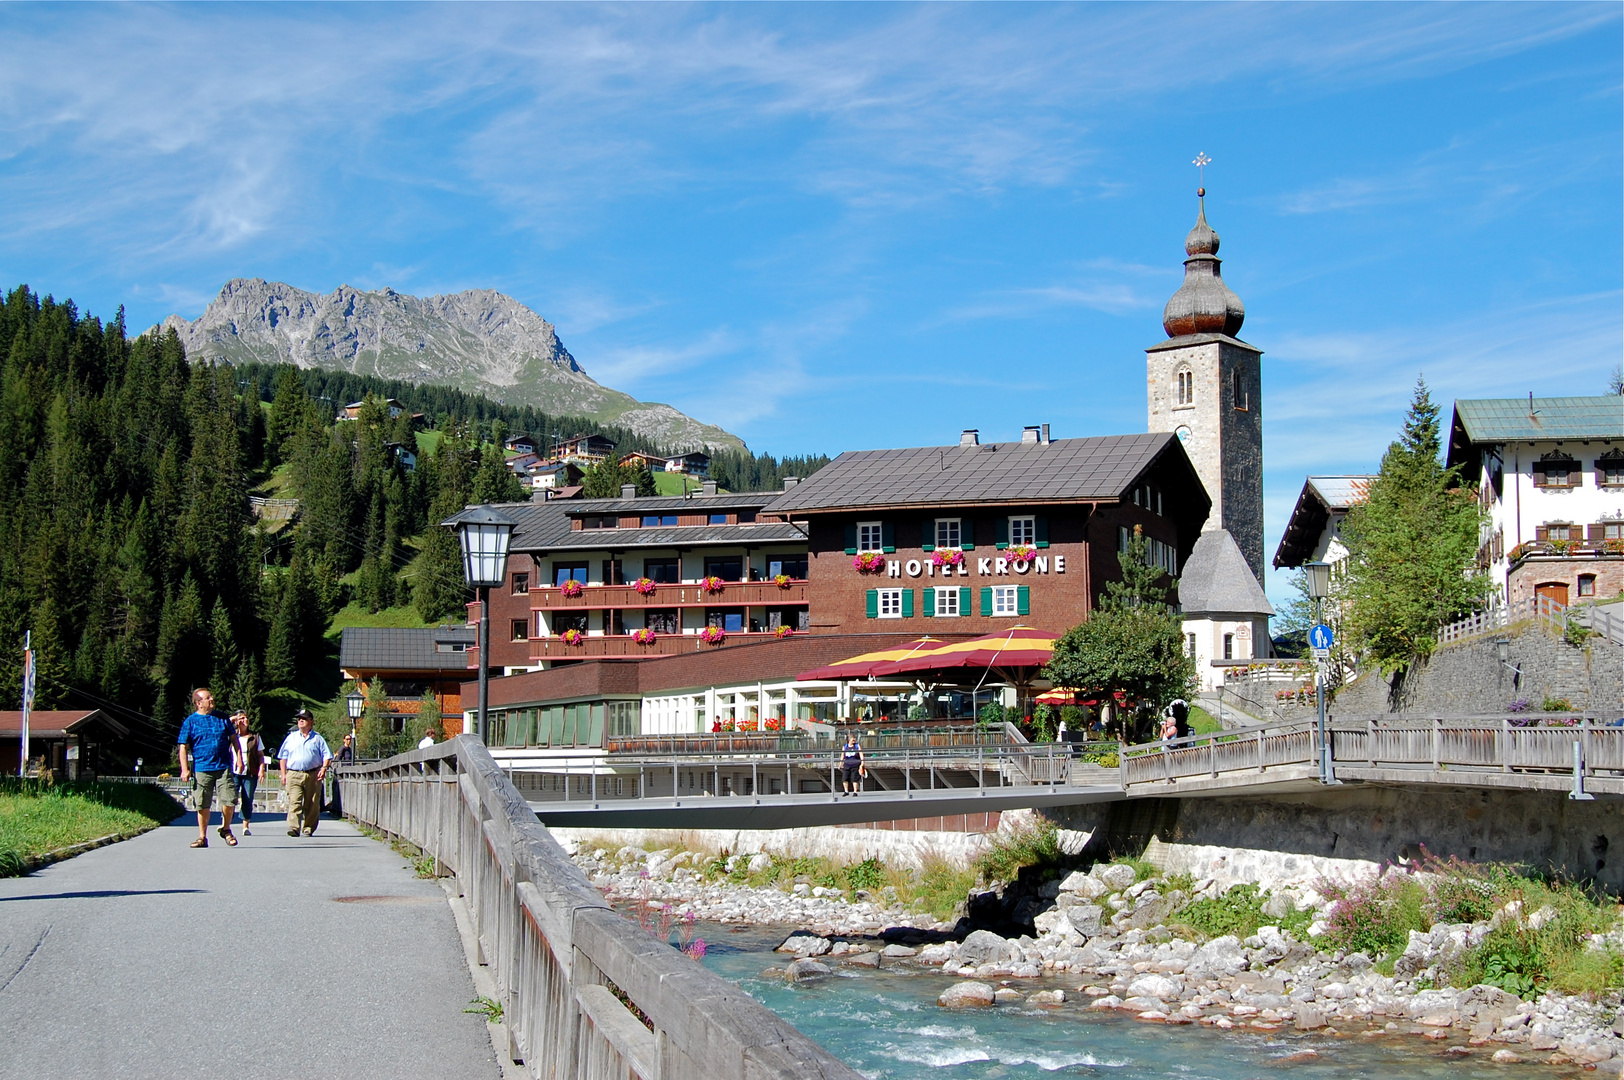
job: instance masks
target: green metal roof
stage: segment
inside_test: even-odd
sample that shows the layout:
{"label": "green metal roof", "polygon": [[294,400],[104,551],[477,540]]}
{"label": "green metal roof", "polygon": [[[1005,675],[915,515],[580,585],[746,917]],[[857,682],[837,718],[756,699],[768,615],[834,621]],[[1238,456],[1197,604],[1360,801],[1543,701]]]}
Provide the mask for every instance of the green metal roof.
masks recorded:
{"label": "green metal roof", "polygon": [[1457,420],[1473,443],[1498,443],[1560,439],[1624,438],[1624,395],[1587,397],[1523,398],[1457,400],[1455,406]]}

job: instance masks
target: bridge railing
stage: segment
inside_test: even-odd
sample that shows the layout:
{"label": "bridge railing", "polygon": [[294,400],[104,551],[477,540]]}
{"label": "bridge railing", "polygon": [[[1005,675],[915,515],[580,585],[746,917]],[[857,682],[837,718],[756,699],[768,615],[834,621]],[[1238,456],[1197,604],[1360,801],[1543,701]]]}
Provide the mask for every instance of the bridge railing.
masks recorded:
{"label": "bridge railing", "polygon": [[1384,766],[1479,769],[1483,770],[1569,772],[1575,768],[1574,748],[1577,743],[1579,768],[1587,775],[1624,772],[1624,728],[1595,725],[1594,718],[1564,714],[1523,714],[1515,717],[1408,719],[1337,717],[1330,726],[1333,763],[1374,768]]}
{"label": "bridge railing", "polygon": [[1123,747],[1119,763],[1125,788],[1135,784],[1248,771],[1262,774],[1273,768],[1315,762],[1318,742],[1314,721],[1295,720],[1224,732],[1190,736]]}
{"label": "bridge railing", "polygon": [[466,898],[480,956],[495,979],[514,1058],[534,1077],[592,1080],[713,1080],[716,1076],[791,1080],[857,1080],[858,1074],[732,985],[614,912],[551,837],[481,744],[462,736],[428,749],[411,751],[380,763],[344,767],[339,774],[345,812],[356,820],[414,844],[456,877]]}

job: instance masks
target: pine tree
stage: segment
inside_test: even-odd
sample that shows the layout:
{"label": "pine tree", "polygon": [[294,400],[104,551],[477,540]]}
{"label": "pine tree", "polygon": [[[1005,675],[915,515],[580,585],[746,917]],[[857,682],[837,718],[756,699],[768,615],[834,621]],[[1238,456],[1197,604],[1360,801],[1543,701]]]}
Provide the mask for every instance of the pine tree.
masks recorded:
{"label": "pine tree", "polygon": [[438,697],[433,690],[429,689],[425,691],[420,700],[418,712],[411,733],[413,743],[420,742],[425,735],[432,735],[436,741],[442,741],[445,737],[443,729],[443,716]]}
{"label": "pine tree", "polygon": [[212,668],[209,684],[223,698],[236,679],[238,664],[238,653],[229,615],[224,603],[217,599],[212,608],[209,621]]}
{"label": "pine tree", "polygon": [[[415,563],[413,602],[419,616],[426,622],[436,622],[462,609],[466,603],[467,589],[462,567],[459,543],[449,528],[433,523],[424,534],[420,554]],[[430,519],[444,521],[462,508],[452,504],[449,495],[437,503]]]}

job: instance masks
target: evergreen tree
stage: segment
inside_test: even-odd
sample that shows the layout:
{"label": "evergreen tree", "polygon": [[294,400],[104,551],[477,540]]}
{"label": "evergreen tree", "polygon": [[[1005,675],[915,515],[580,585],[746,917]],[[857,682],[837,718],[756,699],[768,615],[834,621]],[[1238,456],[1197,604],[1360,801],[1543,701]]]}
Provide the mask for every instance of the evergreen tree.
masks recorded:
{"label": "evergreen tree", "polygon": [[[434,623],[464,609],[468,592],[463,571],[459,544],[451,529],[437,524],[430,525],[424,534],[420,554],[415,564],[413,602],[419,616],[425,622]],[[429,516],[436,522],[445,520],[463,508],[444,497]]]}
{"label": "evergreen tree", "polygon": [[228,613],[223,603],[215,601],[209,618],[212,668],[209,684],[223,700],[237,677],[238,656],[235,638]]}
{"label": "evergreen tree", "polygon": [[1125,738],[1143,736],[1161,707],[1175,698],[1191,694],[1196,672],[1194,661],[1186,654],[1181,621],[1167,602],[1169,580],[1164,570],[1149,564],[1147,541],[1137,526],[1127,549],[1117,555],[1124,579],[1107,585],[1098,608],[1082,623],[1067,630],[1057,642],[1045,673],[1056,685],[1084,691],[1108,701],[1119,695],[1126,701],[1127,717],[1122,729]]}
{"label": "evergreen tree", "polygon": [[1340,594],[1344,627],[1352,650],[1374,662],[1388,675],[1433,652],[1439,625],[1478,607],[1487,596],[1488,578],[1473,566],[1483,514],[1473,494],[1460,488],[1458,473],[1442,465],[1439,414],[1423,379],[1418,381],[1399,439],[1390,445],[1365,501],[1352,507],[1341,531],[1349,550],[1346,581]]}
{"label": "evergreen tree", "polygon": [[584,471],[582,483],[583,487],[582,496],[588,498],[620,498],[622,485],[629,484],[636,485],[638,496],[652,496],[658,494],[652,473],[647,466],[623,465],[609,458]]}
{"label": "evergreen tree", "polygon": [[425,691],[420,700],[418,712],[410,734],[413,743],[420,742],[425,735],[432,735],[437,742],[444,740],[443,717],[437,694],[431,689]]}

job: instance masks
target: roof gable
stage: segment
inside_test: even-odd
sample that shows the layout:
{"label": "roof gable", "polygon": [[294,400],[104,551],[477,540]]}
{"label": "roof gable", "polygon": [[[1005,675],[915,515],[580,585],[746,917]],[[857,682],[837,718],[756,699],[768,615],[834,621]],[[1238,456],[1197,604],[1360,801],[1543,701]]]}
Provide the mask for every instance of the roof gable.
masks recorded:
{"label": "roof gable", "polygon": [[1226,614],[1251,615],[1274,615],[1274,610],[1230,533],[1225,529],[1203,531],[1186,562],[1178,582],[1179,601],[1184,615],[1198,617]]}

